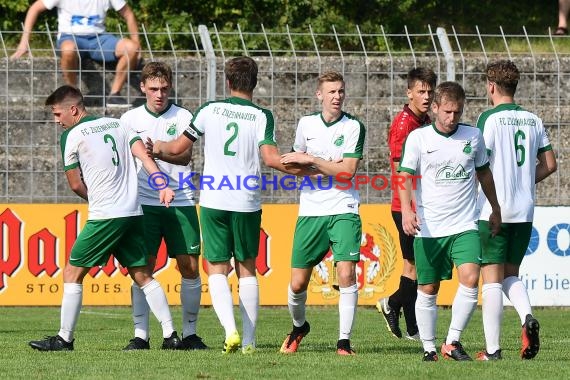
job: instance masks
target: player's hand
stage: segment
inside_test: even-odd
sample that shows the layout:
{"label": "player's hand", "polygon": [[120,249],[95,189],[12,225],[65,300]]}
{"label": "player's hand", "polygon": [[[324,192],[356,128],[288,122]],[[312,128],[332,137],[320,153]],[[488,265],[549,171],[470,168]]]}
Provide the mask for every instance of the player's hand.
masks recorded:
{"label": "player's hand", "polygon": [[420,223],[416,213],[412,211],[406,212],[402,211],[402,227],[405,233],[410,236],[415,236],[420,229]]}
{"label": "player's hand", "polygon": [[11,60],[17,59],[21,57],[28,52],[28,50],[27,43],[24,44],[20,43],[17,48],[16,50],[10,57]]}
{"label": "player's hand", "polygon": [[498,210],[493,210],[489,217],[489,228],[491,232],[491,236],[494,237],[499,234],[501,228],[501,224],[502,222],[500,209]]}
{"label": "player's hand", "polygon": [[280,162],[285,165],[292,164],[294,164],[309,165],[313,163],[313,159],[314,157],[303,152],[291,152],[282,155],[281,158]]}
{"label": "player's hand", "polygon": [[166,205],[164,206],[169,207],[170,203],[174,200],[174,195],[175,195],[174,191],[170,188],[166,188],[159,191],[159,195],[160,203]]}
{"label": "player's hand", "polygon": [[155,158],[159,158],[160,152],[160,146],[162,143],[162,141],[158,140],[154,142],[149,138],[151,137],[147,137],[147,141],[145,143],[147,154],[150,157],[154,159]]}

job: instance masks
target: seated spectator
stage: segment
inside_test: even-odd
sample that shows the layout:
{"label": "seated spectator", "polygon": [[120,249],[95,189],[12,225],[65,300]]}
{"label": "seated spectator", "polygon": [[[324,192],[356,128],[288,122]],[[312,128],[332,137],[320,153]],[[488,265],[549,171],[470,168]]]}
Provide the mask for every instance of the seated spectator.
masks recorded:
{"label": "seated spectator", "polygon": [[[137,23],[134,13],[124,0],[87,0],[83,1],[65,0],[37,0],[28,9],[24,23],[24,30],[19,45],[11,58],[16,59],[28,52],[30,35],[39,15],[47,10],[58,7],[58,27],[57,48],[61,58],[61,66],[66,84],[77,87],[77,72],[79,64],[78,50],[81,55],[100,62],[116,62],[116,73],[106,105],[112,107],[128,107],[129,103],[119,94],[127,78],[128,71],[136,67],[140,46]],[[105,31],[105,23],[106,11],[111,7],[116,10],[126,21],[130,37],[121,39]]]}

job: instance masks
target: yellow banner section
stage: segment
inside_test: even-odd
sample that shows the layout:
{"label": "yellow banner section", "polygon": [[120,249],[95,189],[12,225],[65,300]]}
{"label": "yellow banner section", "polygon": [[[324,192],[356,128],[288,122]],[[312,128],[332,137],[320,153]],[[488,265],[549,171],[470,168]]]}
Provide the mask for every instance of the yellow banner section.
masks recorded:
{"label": "yellow banner section", "polygon": [[[67,204],[23,205],[19,204],[9,205],[0,205],[0,217],[2,254],[0,258],[0,305],[60,305],[63,289],[63,268],[78,234],[87,219],[87,205]],[[402,261],[397,232],[392,219],[389,205],[362,205],[360,211],[363,224],[363,234],[361,246],[361,259],[357,267],[357,278],[359,289],[359,305],[374,305],[378,298],[388,296],[398,288],[402,266]],[[287,287],[290,277],[290,261],[294,230],[299,205],[264,205],[257,266],[261,305],[287,305]],[[111,257],[106,266],[93,268],[84,280],[83,304],[88,305],[130,305],[131,280],[125,270]],[[339,295],[334,264],[330,252],[314,270],[308,290],[308,304],[317,305],[337,304]],[[180,275],[176,268],[176,262],[167,257],[163,244],[157,258],[156,277],[163,286],[171,305],[180,305]],[[438,299],[438,304],[451,305],[457,286],[457,280],[443,282]],[[207,275],[202,270],[202,304],[211,305],[207,284]],[[230,279],[234,302],[238,303],[236,274],[232,272]]]}

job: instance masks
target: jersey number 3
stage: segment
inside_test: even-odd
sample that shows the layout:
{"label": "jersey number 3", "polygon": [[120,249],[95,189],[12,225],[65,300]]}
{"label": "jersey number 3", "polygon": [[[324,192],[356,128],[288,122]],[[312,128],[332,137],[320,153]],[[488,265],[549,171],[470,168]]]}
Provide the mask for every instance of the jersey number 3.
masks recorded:
{"label": "jersey number 3", "polygon": [[111,148],[113,152],[112,162],[114,166],[118,166],[120,162],[119,161],[119,156],[118,152],[116,148],[116,143],[113,137],[109,134],[105,134],[104,137],[104,141],[106,144],[110,142],[112,143]]}

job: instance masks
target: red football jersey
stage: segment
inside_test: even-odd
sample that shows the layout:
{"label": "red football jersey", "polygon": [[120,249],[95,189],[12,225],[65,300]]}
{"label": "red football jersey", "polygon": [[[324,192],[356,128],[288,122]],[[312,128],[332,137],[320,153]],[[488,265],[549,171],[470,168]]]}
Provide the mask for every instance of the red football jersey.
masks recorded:
{"label": "red football jersey", "polygon": [[[396,171],[398,167],[404,142],[409,134],[414,130],[421,126],[431,123],[431,119],[427,114],[422,118],[420,118],[413,113],[407,105],[404,105],[403,110],[399,113],[397,115],[391,124],[388,136],[388,145],[390,153],[390,162],[392,175],[398,175]],[[401,211],[401,204],[398,192],[397,190],[393,190],[391,207],[392,211]]]}

